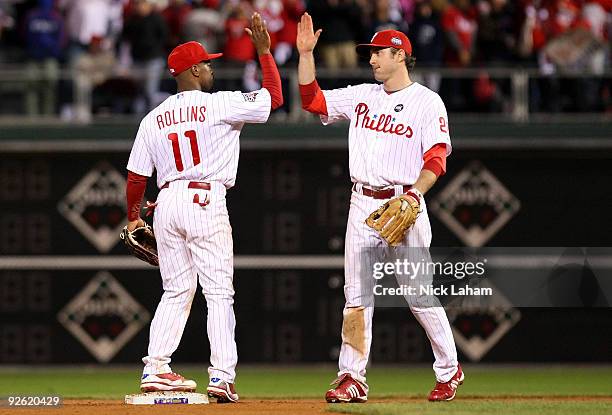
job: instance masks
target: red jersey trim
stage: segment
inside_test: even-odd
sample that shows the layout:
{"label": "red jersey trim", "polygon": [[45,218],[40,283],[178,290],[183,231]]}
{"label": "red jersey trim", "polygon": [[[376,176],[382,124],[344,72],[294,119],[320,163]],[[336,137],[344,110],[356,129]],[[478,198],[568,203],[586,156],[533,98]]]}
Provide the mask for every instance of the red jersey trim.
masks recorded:
{"label": "red jersey trim", "polygon": [[130,171],[128,171],[126,190],[127,208],[128,221],[136,221],[140,216],[140,210],[146,187],[147,177]]}
{"label": "red jersey trim", "polygon": [[271,109],[273,110],[283,105],[282,85],[279,72],[274,59],[271,54],[265,54],[258,57],[261,66],[263,78],[262,82],[262,86],[268,90],[271,96]]}
{"label": "red jersey trim", "polygon": [[426,152],[423,157],[424,163],[423,168],[431,171],[438,177],[446,173],[446,144],[440,143],[435,145]]}
{"label": "red jersey trim", "polygon": [[316,78],[312,83],[304,85],[300,84],[299,86],[300,94],[302,102],[302,108],[307,111],[315,114],[327,116],[328,115],[325,97],[316,80]]}

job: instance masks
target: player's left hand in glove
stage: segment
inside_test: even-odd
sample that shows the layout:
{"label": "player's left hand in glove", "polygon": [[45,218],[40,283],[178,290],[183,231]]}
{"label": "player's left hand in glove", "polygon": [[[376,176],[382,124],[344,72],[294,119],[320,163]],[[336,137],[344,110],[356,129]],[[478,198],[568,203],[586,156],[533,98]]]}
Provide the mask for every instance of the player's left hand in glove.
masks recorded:
{"label": "player's left hand in glove", "polygon": [[143,222],[142,225],[137,227],[133,230],[129,231],[127,226],[124,227],[120,235],[129,252],[134,256],[143,261],[155,266],[159,266],[156,240],[152,228],[147,224]]}
{"label": "player's left hand in glove", "polygon": [[384,240],[391,246],[397,246],[401,244],[404,239],[407,232],[414,224],[420,212],[420,194],[411,190],[407,194],[403,194],[388,201],[375,211],[371,213],[365,222],[368,226],[377,231]]}

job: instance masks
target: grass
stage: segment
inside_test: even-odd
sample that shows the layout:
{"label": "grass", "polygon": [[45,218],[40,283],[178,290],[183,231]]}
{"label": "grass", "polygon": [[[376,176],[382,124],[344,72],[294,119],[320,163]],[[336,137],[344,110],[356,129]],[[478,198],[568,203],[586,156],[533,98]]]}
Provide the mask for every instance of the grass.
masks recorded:
{"label": "grass", "polygon": [[[542,366],[493,366],[465,365],[466,380],[459,393],[459,397],[546,397],[591,396],[612,397],[612,367]],[[138,392],[140,369],[92,367],[81,368],[0,369],[0,396],[17,393],[57,394],[69,398],[121,399],[125,394]],[[335,368],[316,366],[276,367],[238,366],[237,389],[243,398],[321,398],[335,374]],[[369,372],[370,398],[403,397],[425,397],[434,382],[432,368],[419,366],[395,367],[374,366]],[[208,378],[204,367],[200,370],[176,366],[175,370],[203,385],[207,383]],[[406,413],[392,404],[367,404],[368,414],[373,413],[387,414]],[[489,408],[488,413],[493,412],[498,406],[503,407],[505,401],[485,401],[472,404]],[[525,413],[558,413],[554,407],[541,409],[545,412],[529,412],[532,401],[522,403]],[[414,403],[414,409],[420,413],[430,413],[433,407]],[[579,407],[583,402],[571,402],[576,405],[574,413],[589,414],[587,409]],[[445,413],[445,406],[435,407],[436,413]],[[595,413],[612,413],[610,407],[604,410]],[[350,406],[350,411],[361,411],[357,406]],[[466,403],[461,406],[467,408],[473,403]],[[475,408],[469,413],[478,413]]]}
{"label": "grass", "polygon": [[379,403],[359,405],[330,406],[329,411],[334,412],[351,414],[384,415],[408,415],[412,414],[425,415],[443,415],[447,414],[456,415],[500,414],[525,415],[599,415],[612,413],[612,403],[589,401],[558,402],[552,401],[497,401],[493,400],[467,401],[456,400],[450,403]]}

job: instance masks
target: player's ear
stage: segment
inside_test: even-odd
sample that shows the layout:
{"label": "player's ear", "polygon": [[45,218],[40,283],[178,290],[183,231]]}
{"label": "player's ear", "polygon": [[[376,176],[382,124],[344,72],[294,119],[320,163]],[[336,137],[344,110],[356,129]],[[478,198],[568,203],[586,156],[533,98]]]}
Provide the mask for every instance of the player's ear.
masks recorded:
{"label": "player's ear", "polygon": [[191,70],[192,75],[196,76],[194,77],[199,77],[200,73],[200,69],[199,69],[198,65],[192,65]]}
{"label": "player's ear", "polygon": [[405,61],[406,59],[406,55],[404,50],[403,49],[399,49],[398,54],[397,53],[398,57],[400,63]]}

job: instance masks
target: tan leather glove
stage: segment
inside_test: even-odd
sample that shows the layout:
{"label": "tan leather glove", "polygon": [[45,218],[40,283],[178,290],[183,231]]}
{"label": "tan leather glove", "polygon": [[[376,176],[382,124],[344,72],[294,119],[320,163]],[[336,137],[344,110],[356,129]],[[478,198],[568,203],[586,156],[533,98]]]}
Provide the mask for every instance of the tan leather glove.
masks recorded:
{"label": "tan leather glove", "polygon": [[369,215],[365,222],[368,226],[377,231],[384,240],[391,246],[399,246],[405,238],[406,233],[414,224],[420,212],[419,195],[409,192],[391,199]]}

